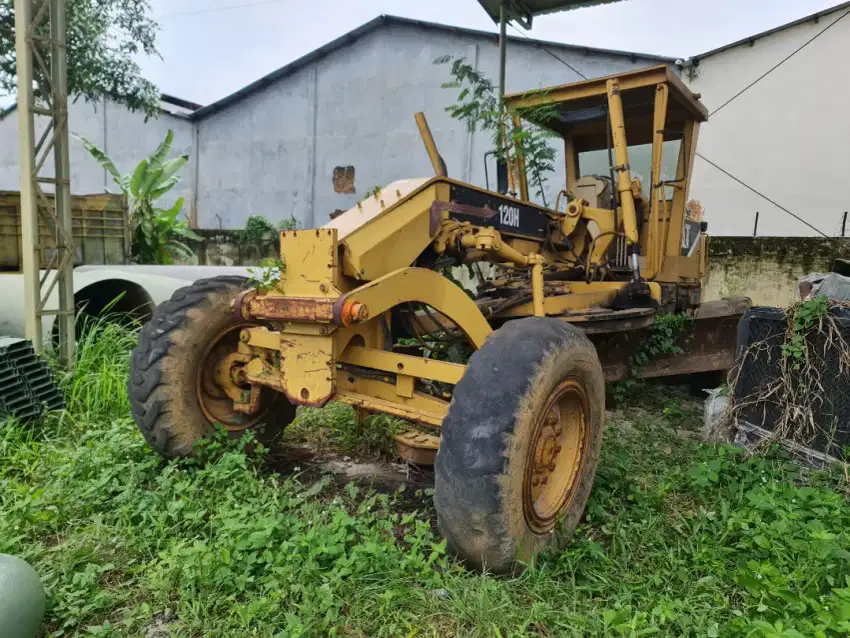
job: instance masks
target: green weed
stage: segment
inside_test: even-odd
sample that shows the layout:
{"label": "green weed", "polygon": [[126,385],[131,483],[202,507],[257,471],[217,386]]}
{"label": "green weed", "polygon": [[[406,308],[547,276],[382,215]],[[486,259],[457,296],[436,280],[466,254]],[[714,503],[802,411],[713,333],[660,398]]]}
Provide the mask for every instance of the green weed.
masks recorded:
{"label": "green weed", "polygon": [[365,416],[358,427],[355,411],[351,406],[334,402],[321,409],[311,408],[302,409],[296,419],[287,429],[285,435],[288,440],[302,442],[317,450],[335,450],[369,456],[390,456],[394,449],[393,436],[406,428],[405,422],[387,415],[378,414]]}
{"label": "green weed", "polygon": [[[675,433],[699,428],[700,405],[672,388],[649,389],[626,409],[610,412],[601,462],[585,519],[566,551],[541,557],[519,577],[496,577],[468,572],[448,557],[444,542],[432,530],[433,507],[424,494],[413,513],[404,493],[380,494],[352,485],[338,491],[328,479],[310,484],[264,471],[261,458],[243,453],[248,441],[230,442],[224,436],[204,444],[202,458],[168,463],[151,453],[132,422],[124,395],[131,330],[104,326],[91,343],[82,344],[79,370],[62,378],[71,410],[45,419],[37,428],[10,420],[0,424],[0,551],[20,555],[36,567],[49,593],[45,636],[141,636],[156,622],[174,636],[645,636],[844,636],[850,632],[850,514],[841,473],[802,470],[779,453],[747,458],[734,448],[701,446]],[[349,407],[333,404],[321,411],[305,410],[293,428],[294,435],[322,437],[326,446],[356,446],[356,427]],[[385,442],[394,425],[374,419],[374,437]]]}

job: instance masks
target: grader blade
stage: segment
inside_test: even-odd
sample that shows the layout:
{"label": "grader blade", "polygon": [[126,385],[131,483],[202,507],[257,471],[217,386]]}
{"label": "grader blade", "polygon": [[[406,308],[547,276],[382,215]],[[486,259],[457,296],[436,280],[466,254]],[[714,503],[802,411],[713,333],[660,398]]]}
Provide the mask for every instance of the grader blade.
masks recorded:
{"label": "grader blade", "polygon": [[651,324],[632,330],[619,331],[614,333],[598,333],[589,335],[597,349],[606,382],[618,381],[634,376],[644,379],[711,372],[726,373],[734,366],[736,337],[738,322],[751,303],[746,297],[706,302],[697,308],[692,321],[675,338],[675,345],[681,352],[664,353],[652,358],[643,365],[635,364],[635,358],[653,338]]}

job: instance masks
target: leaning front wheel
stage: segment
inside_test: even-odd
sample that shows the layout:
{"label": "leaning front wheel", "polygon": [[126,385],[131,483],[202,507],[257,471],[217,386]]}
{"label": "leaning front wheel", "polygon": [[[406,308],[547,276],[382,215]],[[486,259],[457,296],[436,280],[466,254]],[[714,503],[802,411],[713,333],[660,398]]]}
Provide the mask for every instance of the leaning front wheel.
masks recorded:
{"label": "leaning front wheel", "polygon": [[195,443],[219,427],[237,436],[264,423],[265,430],[256,429],[262,442],[272,442],[295,417],[295,407],[282,395],[268,388],[261,389],[256,407],[249,412],[237,412],[222,380],[239,394],[250,395],[252,388],[235,374],[240,331],[249,325],[235,318],[229,304],[245,286],[245,278],[226,276],[200,280],[175,292],[171,299],[157,307],[150,322],[141,329],[138,345],[132,356],[128,391],[134,419],[149,445],[165,457],[185,456],[191,453]]}
{"label": "leaning front wheel", "polygon": [[591,489],[600,451],[604,421],[604,380],[594,346],[579,329],[557,319],[531,318],[513,321],[493,333],[471,359],[462,380],[457,384],[443,428],[436,464],[435,504],[440,528],[451,550],[473,567],[499,572],[512,571],[544,549],[562,547],[578,525]]}

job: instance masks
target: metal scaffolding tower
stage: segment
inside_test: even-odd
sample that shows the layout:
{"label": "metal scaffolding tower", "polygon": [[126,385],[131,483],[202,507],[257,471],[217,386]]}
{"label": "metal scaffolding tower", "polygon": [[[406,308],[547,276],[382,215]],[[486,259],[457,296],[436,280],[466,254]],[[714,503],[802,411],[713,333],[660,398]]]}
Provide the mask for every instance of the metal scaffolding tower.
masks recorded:
{"label": "metal scaffolding tower", "polygon": [[[15,11],[22,236],[22,262],[25,292],[25,331],[38,353],[43,349],[42,318],[49,315],[57,315],[60,360],[66,364],[72,363],[75,345],[73,271],[75,249],[72,233],[68,130],[65,0],[14,0]],[[43,235],[39,230],[40,219],[55,239],[55,249],[48,250],[41,242]],[[58,286],[58,308],[47,309],[48,300]],[[53,186],[55,195],[52,205],[42,189],[41,184]],[[53,177],[46,175],[44,169],[49,155],[53,156]]]}

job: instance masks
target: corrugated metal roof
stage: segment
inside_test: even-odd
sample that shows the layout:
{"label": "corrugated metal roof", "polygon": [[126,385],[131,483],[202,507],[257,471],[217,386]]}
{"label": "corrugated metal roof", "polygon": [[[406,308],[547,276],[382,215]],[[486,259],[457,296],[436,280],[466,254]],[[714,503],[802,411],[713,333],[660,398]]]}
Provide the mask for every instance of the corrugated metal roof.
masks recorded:
{"label": "corrugated metal roof", "polygon": [[[166,94],[160,94],[160,107],[162,111],[170,115],[187,119],[196,111],[202,108],[201,105]],[[0,121],[13,112],[17,110],[17,101],[0,110]]]}
{"label": "corrugated metal roof", "polygon": [[[201,119],[212,114],[297,71],[317,60],[352,43],[381,26],[394,24],[412,26],[419,28],[450,32],[497,40],[498,33],[442,24],[388,15],[381,15],[376,18],[311,52],[251,83],[239,90],[198,110],[191,115],[191,119]],[[539,40],[518,36],[508,36],[508,41],[560,49],[627,57],[632,59],[641,58],[651,61],[670,63],[674,62],[676,58],[656,55],[575,45],[556,42]]]}
{"label": "corrugated metal roof", "polygon": [[850,1],[846,1],[824,10],[811,14],[799,19],[739,40],[698,55],[691,56],[690,61],[698,63],[700,59],[746,44],[752,44],[757,40],[792,27],[797,26],[812,21],[816,21],[821,18],[841,10],[850,8]]}
{"label": "corrugated metal roof", "polygon": [[495,22],[500,22],[500,7],[503,3],[508,10],[509,16],[513,18],[518,18],[530,23],[532,17],[535,16],[586,7],[623,1],[624,0],[477,0]]}

